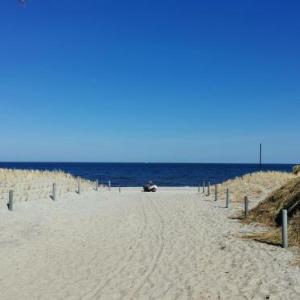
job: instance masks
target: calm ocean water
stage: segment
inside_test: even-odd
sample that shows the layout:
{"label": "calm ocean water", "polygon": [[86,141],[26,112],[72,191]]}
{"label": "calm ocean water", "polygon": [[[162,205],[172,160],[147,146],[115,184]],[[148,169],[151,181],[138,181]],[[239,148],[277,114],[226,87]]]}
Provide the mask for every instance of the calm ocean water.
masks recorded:
{"label": "calm ocean water", "polygon": [[[158,186],[196,186],[203,181],[211,181],[211,183],[219,183],[231,178],[260,170],[259,164],[214,164],[192,163],[45,163],[28,163],[0,162],[0,168],[34,169],[41,170],[62,170],[76,176],[80,176],[87,179],[94,180],[98,179],[101,182],[106,182],[111,179],[112,186],[141,186],[150,180],[154,181]],[[285,164],[263,164],[261,170],[291,171],[293,165]]]}

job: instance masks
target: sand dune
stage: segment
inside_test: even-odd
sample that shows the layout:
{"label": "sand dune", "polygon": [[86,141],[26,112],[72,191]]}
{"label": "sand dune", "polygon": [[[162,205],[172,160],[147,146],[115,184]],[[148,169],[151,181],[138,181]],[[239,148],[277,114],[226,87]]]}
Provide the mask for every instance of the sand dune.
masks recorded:
{"label": "sand dune", "polygon": [[280,187],[291,179],[295,178],[295,174],[284,172],[269,171],[265,172],[257,172],[249,174],[226,181],[219,186],[219,192],[224,195],[227,188],[229,189],[232,202],[243,202],[245,196],[248,196],[251,201],[251,206],[257,205],[260,201],[266,197],[273,191]]}
{"label": "sand dune", "polygon": [[[52,189],[53,183],[56,183],[57,189],[57,195],[60,196],[68,192],[75,192],[78,186],[77,182],[77,178],[67,173],[60,171],[51,172],[49,171],[27,170],[4,169],[0,168],[0,207],[6,206],[9,190],[14,190],[14,201],[18,202],[36,200],[48,199],[52,193]],[[81,178],[81,190],[84,191],[92,189],[96,185],[92,182]]]}
{"label": "sand dune", "polygon": [[13,212],[0,208],[0,283],[1,299],[198,299],[300,299],[300,271],[298,267],[293,266],[294,258],[292,251],[238,238],[242,233],[252,229],[228,218],[239,204],[230,209],[224,209],[224,201],[213,202],[213,196],[207,197],[191,188],[165,188],[156,193],[143,193],[137,188],[125,188],[120,194],[116,188],[111,191],[88,191],[80,195],[73,193],[67,193],[58,201],[34,201],[17,203]]}

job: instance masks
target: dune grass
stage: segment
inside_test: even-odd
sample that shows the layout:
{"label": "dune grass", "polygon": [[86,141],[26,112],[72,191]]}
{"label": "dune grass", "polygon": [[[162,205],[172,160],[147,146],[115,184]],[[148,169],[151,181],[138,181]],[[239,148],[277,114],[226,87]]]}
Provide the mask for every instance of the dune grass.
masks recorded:
{"label": "dune grass", "polygon": [[300,165],[295,165],[293,168],[293,173],[296,175],[300,174]]}
{"label": "dune grass", "polygon": [[[77,190],[77,178],[68,173],[59,170],[55,171],[24,170],[14,169],[8,169],[0,168],[0,202],[3,204],[7,199],[9,189],[14,191],[14,198],[16,202],[43,199],[47,198],[51,195],[53,183],[56,183],[57,189],[57,195],[59,195]],[[89,189],[94,186],[93,182],[81,178],[81,190],[83,191]]]}
{"label": "dune grass", "polygon": [[289,245],[300,246],[300,177],[295,177],[273,192],[263,201],[250,211],[249,216],[242,221],[249,224],[254,222],[269,226],[270,229],[268,231],[251,235],[249,237],[259,241],[275,244],[281,244],[281,215],[282,209],[287,209],[289,220],[289,226],[288,230],[289,234]]}
{"label": "dune grass", "polygon": [[220,193],[224,195],[227,188],[229,188],[231,201],[236,202],[242,202],[247,195],[252,203],[252,204],[256,204],[263,199],[268,196],[271,192],[275,190],[287,182],[296,177],[292,173],[271,171],[265,172],[261,172],[263,171],[249,174],[226,181],[220,185],[219,189]]}

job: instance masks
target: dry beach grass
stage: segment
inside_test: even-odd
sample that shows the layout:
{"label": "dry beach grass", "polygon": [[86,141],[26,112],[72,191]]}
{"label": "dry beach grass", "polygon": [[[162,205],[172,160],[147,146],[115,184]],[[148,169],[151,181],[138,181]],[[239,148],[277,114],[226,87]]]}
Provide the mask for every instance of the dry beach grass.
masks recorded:
{"label": "dry beach grass", "polygon": [[297,175],[300,173],[300,165],[295,165],[293,168],[293,172],[296,176]]}
{"label": "dry beach grass", "polygon": [[280,244],[281,240],[280,226],[281,224],[281,215],[282,209],[286,209],[288,212],[289,222],[289,226],[288,230],[289,234],[289,241],[291,245],[300,246],[300,177],[297,177],[290,180],[272,193],[263,201],[257,206],[250,211],[250,213],[245,222],[249,223],[254,222],[273,227],[266,232],[255,234],[251,237],[258,240],[276,244]]}
{"label": "dry beach grass", "polygon": [[[7,197],[9,189],[14,190],[16,201],[26,201],[44,199],[48,198],[51,194],[53,182],[57,184],[57,192],[59,196],[67,192],[72,192],[77,190],[77,178],[60,170],[54,171],[22,170],[14,169],[4,169],[0,168],[0,200],[1,204]],[[292,173],[282,172],[256,172],[239,177],[226,181],[219,186],[219,193],[225,195],[226,189],[229,188],[231,200],[234,202],[242,202],[246,195],[249,197],[256,203],[265,197],[270,193],[291,179],[295,177]],[[81,178],[81,189],[86,190],[94,187],[94,183],[90,181]]]}
{"label": "dry beach grass", "polygon": [[[7,169],[0,168],[0,205],[5,206],[7,201],[9,189],[14,191],[14,201],[18,202],[36,200],[48,199],[52,192],[52,186],[55,182],[57,186],[57,195],[59,196],[64,194],[64,193],[77,191],[77,178],[69,174],[62,171],[47,171],[29,170]],[[93,183],[87,180],[81,179],[81,190],[87,190],[94,186]]]}
{"label": "dry beach grass", "polygon": [[219,192],[224,195],[228,187],[230,193],[230,197],[233,202],[242,203],[245,196],[248,196],[251,201],[251,205],[255,206],[266,197],[273,191],[280,187],[287,182],[296,177],[292,173],[272,171],[266,172],[257,172],[249,174],[226,181],[219,186]]}

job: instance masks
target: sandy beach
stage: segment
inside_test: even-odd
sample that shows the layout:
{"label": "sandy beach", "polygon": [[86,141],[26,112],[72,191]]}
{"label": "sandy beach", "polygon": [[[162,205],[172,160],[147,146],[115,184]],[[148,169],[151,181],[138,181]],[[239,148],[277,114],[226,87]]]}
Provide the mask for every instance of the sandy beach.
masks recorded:
{"label": "sandy beach", "polygon": [[294,248],[288,250],[240,238],[244,233],[253,229],[230,218],[241,206],[237,203],[228,209],[224,208],[225,203],[223,195],[216,203],[213,194],[209,197],[197,192],[197,188],[162,188],[156,193],[142,193],[139,188],[123,188],[120,194],[117,188],[109,191],[102,188],[98,192],[91,189],[79,195],[71,192],[61,195],[55,202],[49,199],[39,201],[17,202],[12,213],[2,206],[0,210],[0,283],[1,299],[300,299],[300,268],[294,264],[297,258]]}
{"label": "sandy beach", "polygon": [[66,1],[11,0],[1,1],[0,20],[1,45],[0,56],[0,126],[1,136],[0,159],[0,300],[300,300],[300,88],[299,81],[300,59],[300,1],[239,1],[235,0],[153,1],[130,0],[126,1]]}

